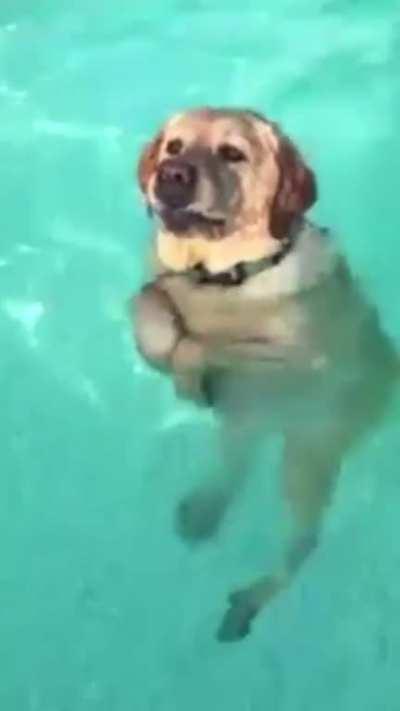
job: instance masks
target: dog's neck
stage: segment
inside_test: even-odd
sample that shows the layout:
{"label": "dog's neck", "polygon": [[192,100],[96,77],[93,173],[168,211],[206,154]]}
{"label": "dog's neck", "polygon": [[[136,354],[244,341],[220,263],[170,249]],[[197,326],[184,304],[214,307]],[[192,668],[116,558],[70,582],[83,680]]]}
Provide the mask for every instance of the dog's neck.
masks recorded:
{"label": "dog's neck", "polygon": [[158,257],[162,264],[169,270],[177,272],[185,272],[195,268],[199,263],[210,274],[217,274],[229,271],[239,264],[256,262],[271,259],[285,248],[285,240],[277,240],[271,236],[264,222],[260,224],[256,223],[245,228],[240,229],[220,239],[205,236],[203,232],[191,232],[190,236],[178,235],[161,226],[157,234],[156,245]]}
{"label": "dog's neck", "polygon": [[166,267],[155,254],[154,268],[159,275],[185,274],[193,283],[232,287],[237,286],[244,288],[250,297],[259,298],[268,295],[272,298],[297,293],[316,285],[334,270],[338,257],[333,241],[327,238],[327,230],[316,226],[301,218],[292,228],[290,239],[279,242],[280,250],[269,257],[262,257],[258,260],[237,262],[229,268],[212,273],[198,264],[190,269],[177,270]]}
{"label": "dog's neck", "polygon": [[258,260],[254,261],[239,262],[228,270],[216,273],[211,273],[200,264],[188,273],[191,278],[199,284],[207,285],[232,286],[239,286],[252,277],[273,267],[277,267],[293,249],[295,242],[295,237],[282,241],[282,249],[270,257],[264,257]]}

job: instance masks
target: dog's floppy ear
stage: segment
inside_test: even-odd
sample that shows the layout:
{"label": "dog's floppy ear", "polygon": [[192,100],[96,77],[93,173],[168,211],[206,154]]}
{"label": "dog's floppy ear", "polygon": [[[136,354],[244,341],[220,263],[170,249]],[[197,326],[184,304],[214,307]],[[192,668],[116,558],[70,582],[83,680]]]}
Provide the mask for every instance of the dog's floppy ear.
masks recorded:
{"label": "dog's floppy ear", "polygon": [[270,223],[271,234],[278,239],[286,238],[294,219],[308,210],[317,200],[317,188],[314,174],[304,161],[299,152],[290,139],[281,133],[274,124],[273,128],[278,140],[278,148],[276,157],[279,173],[279,181],[275,197],[272,205]]}
{"label": "dog's floppy ear", "polygon": [[137,171],[137,174],[139,185],[143,193],[147,192],[148,181],[156,168],[159,152],[163,138],[163,134],[161,131],[152,141],[145,145],[139,160]]}

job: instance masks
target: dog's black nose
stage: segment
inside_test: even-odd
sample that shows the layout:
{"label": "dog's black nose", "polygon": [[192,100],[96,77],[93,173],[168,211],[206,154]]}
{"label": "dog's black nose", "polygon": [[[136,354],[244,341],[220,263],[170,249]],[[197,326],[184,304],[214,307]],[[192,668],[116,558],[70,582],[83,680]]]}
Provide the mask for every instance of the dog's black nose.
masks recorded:
{"label": "dog's black nose", "polygon": [[182,208],[186,207],[193,201],[197,177],[197,172],[195,166],[185,161],[177,159],[167,159],[160,164],[158,170],[155,188],[156,195],[163,204],[170,208]]}

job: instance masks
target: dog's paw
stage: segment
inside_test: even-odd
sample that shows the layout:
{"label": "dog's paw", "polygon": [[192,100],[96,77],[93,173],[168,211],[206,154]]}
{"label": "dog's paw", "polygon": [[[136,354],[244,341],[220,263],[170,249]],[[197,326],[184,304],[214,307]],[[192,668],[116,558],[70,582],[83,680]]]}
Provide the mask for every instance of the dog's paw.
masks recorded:
{"label": "dog's paw", "polygon": [[180,325],[173,307],[167,295],[160,290],[155,283],[145,286],[141,293],[131,300],[130,309],[135,331],[135,338],[139,353],[155,367],[164,368],[168,367],[170,357],[178,343],[181,335]]}
{"label": "dog's paw", "polygon": [[251,631],[251,623],[258,613],[258,609],[247,590],[233,592],[229,597],[229,607],[224,616],[221,624],[217,632],[217,639],[222,643],[239,641],[246,637]]}
{"label": "dog's paw", "polygon": [[177,510],[177,528],[178,532],[183,539],[194,542],[208,539],[216,532],[224,514],[227,502],[226,497],[220,491],[200,490],[191,494],[180,503]]}

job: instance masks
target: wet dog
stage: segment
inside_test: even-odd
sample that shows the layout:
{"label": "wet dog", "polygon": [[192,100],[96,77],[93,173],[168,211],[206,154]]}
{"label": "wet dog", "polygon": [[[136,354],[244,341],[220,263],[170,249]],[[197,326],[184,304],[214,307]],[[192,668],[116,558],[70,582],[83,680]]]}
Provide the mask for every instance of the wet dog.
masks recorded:
{"label": "wet dog", "polygon": [[148,362],[172,375],[178,394],[212,406],[220,419],[223,462],[202,487],[183,500],[178,510],[179,529],[186,539],[206,539],[216,531],[226,510],[249,471],[249,457],[257,443],[270,432],[280,432],[284,439],[282,471],[284,494],[291,507],[293,523],[282,566],[272,574],[264,574],[244,588],[231,594],[217,637],[224,642],[239,639],[248,634],[253,619],[272,598],[286,588],[318,542],[322,518],[345,456],[381,419],[390,400],[399,371],[397,354],[380,326],[376,311],[366,300],[328,232],[312,224],[304,215],[317,199],[316,178],[296,148],[275,123],[252,111],[203,108],[174,116],[144,150],[139,165],[139,183],[148,206],[159,222],[154,241],[154,276],[132,302],[137,346]]}

